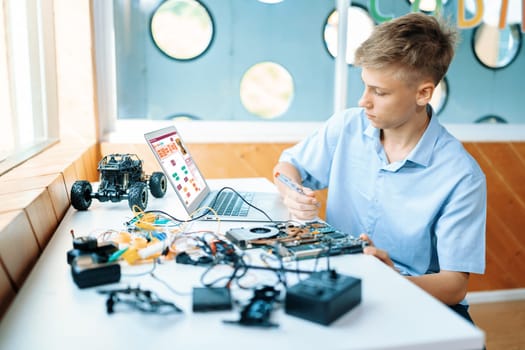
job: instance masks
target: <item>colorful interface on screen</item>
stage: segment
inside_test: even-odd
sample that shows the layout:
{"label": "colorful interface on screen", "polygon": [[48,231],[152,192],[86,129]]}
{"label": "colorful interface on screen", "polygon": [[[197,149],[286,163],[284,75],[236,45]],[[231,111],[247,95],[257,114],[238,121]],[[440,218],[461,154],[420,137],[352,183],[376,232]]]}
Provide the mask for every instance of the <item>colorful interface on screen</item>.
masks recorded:
{"label": "colorful interface on screen", "polygon": [[176,131],[171,133],[151,139],[150,142],[153,147],[154,151],[158,154],[167,177],[169,177],[176,190],[187,206],[191,205],[192,203],[205,187],[205,182],[198,170],[193,160],[183,144]]}

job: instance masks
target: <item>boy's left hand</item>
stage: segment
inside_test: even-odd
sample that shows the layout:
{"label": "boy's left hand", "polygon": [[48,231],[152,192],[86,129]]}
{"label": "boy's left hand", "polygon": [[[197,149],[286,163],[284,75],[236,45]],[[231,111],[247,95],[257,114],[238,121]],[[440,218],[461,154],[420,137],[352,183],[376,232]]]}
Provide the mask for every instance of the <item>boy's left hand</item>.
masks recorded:
{"label": "boy's left hand", "polygon": [[369,243],[369,245],[368,246],[364,248],[363,253],[365,254],[374,256],[380,260],[387,265],[394,269],[395,269],[394,263],[393,262],[390,258],[388,253],[384,250],[377,248],[367,234],[362,233],[359,238]]}

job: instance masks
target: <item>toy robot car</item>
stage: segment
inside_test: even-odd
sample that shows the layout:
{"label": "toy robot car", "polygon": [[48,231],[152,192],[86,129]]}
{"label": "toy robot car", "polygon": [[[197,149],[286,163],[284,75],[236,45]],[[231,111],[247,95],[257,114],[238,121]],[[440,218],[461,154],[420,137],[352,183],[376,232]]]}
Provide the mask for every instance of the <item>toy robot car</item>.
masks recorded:
{"label": "toy robot car", "polygon": [[93,192],[90,182],[83,180],[75,181],[71,189],[71,202],[74,208],[78,210],[87,210],[91,204],[93,198],[97,199],[102,202],[108,201],[117,202],[127,198],[131,210],[135,205],[144,211],[147,206],[148,198],[148,184],[151,194],[158,199],[164,196],[167,188],[167,181],[163,172],[153,172],[151,176],[145,175],[142,167],[143,163],[135,154],[111,154],[104,157],[98,164],[98,170],[100,174],[100,184],[98,188],[98,192]]}

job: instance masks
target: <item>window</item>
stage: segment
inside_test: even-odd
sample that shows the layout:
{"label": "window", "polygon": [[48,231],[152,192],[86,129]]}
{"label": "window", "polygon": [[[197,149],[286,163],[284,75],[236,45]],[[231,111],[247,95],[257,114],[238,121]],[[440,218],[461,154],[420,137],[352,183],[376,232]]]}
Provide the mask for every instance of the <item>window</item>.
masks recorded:
{"label": "window", "polygon": [[56,86],[53,16],[52,1],[34,1],[0,0],[0,113],[4,130],[0,139],[0,174],[4,173],[26,159],[39,152],[58,139],[57,93]]}
{"label": "window", "polygon": [[243,105],[250,113],[265,119],[273,119],[284,113],[289,108],[293,95],[293,78],[285,68],[278,64],[273,62],[262,62],[254,65],[248,69],[241,79],[240,88],[240,98]]}
{"label": "window", "polygon": [[[156,46],[169,57],[181,60],[188,60],[196,58],[202,54],[210,45],[213,37],[213,23],[206,8],[200,3],[196,1],[184,0],[168,0],[160,5],[154,12],[151,18],[150,27],[151,36]],[[185,33],[188,35],[173,35],[173,33]]]}
{"label": "window", "polygon": [[[431,16],[440,11],[447,19],[457,16],[457,8],[452,1],[418,1],[372,2],[366,0],[346,1],[308,0],[308,6],[298,6],[297,1],[261,0],[257,1],[233,0],[223,2],[204,0],[117,0],[113,1],[93,0],[94,7],[99,111],[102,141],[118,142],[141,141],[145,132],[176,122],[188,142],[295,142],[312,132],[337,109],[356,106],[362,92],[360,69],[352,65],[353,49],[369,35],[376,22],[371,14],[379,10],[396,18],[413,10],[413,4],[418,4],[420,10]],[[462,124],[454,129],[465,129],[469,134],[479,116],[490,114],[504,115],[509,124],[523,123],[523,100],[518,98],[524,69],[525,50],[515,50],[515,63],[503,71],[491,72],[475,61],[469,39],[477,28],[463,28],[454,60],[445,79],[438,85],[431,103],[443,124]],[[180,44],[190,43],[189,51],[181,50]],[[339,22],[348,24],[346,32],[338,27]],[[345,55],[337,55],[338,50],[344,50]],[[338,43],[338,37],[347,38]]]}
{"label": "window", "polygon": [[[347,43],[346,62],[349,64],[353,64],[355,51],[370,35],[374,29],[375,23],[369,14],[366,8],[359,6],[350,6],[348,10]],[[337,34],[339,21],[338,11],[334,10],[327,19],[324,31],[324,42],[328,50],[333,57],[337,57],[337,52],[338,38]]]}
{"label": "window", "polygon": [[496,26],[487,23],[483,23],[475,29],[472,41],[473,50],[476,58],[485,66],[493,69],[504,68],[511,64],[517,57],[522,44],[521,41],[520,26],[517,24],[507,25],[504,29],[500,29]]}
{"label": "window", "polygon": [[[141,133],[176,121],[187,141],[264,141],[295,141],[316,128],[334,112],[334,58],[323,46],[323,29],[321,21],[334,11],[335,1],[316,0],[304,8],[291,1],[247,1],[219,2],[200,0],[142,0],[134,2],[119,0],[112,2],[94,1],[96,59],[99,103],[99,109],[102,140],[119,142],[136,141],[142,138]],[[196,19],[202,27],[195,31],[184,30],[182,36],[174,34],[173,26],[197,27]],[[190,40],[196,44],[191,55],[179,49],[179,43]],[[170,10],[169,26],[159,14]],[[356,104],[359,92],[353,90],[349,98]],[[195,120],[195,123],[182,123],[181,120]],[[181,14],[192,13],[183,20]]]}

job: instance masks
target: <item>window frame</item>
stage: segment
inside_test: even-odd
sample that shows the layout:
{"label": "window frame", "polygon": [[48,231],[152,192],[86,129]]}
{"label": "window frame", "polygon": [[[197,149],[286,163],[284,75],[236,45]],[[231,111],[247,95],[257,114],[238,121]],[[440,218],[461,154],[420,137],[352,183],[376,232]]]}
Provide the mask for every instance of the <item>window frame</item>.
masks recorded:
{"label": "window frame", "polygon": [[[13,149],[7,152],[5,158],[0,160],[0,175],[4,174],[13,168],[56,143],[59,139],[58,93],[56,65],[56,52],[54,22],[54,11],[53,2],[42,0],[33,1],[1,0],[5,39],[5,56],[7,80],[6,98],[9,104],[10,116],[12,122],[13,142]],[[27,36],[21,36],[24,40],[21,44],[28,55],[26,63],[19,68],[24,70],[29,80],[23,89],[23,97],[15,85],[16,73],[15,63],[19,64],[15,56],[21,52],[14,48],[14,40],[20,39],[20,36],[15,38],[14,27],[19,24],[12,17],[12,11],[23,11],[19,14],[23,19]],[[26,131],[20,105],[28,105],[30,116],[26,116],[26,121],[30,120],[33,125],[33,132],[28,142],[22,142],[22,137]],[[20,6],[16,10],[14,6]]]}

